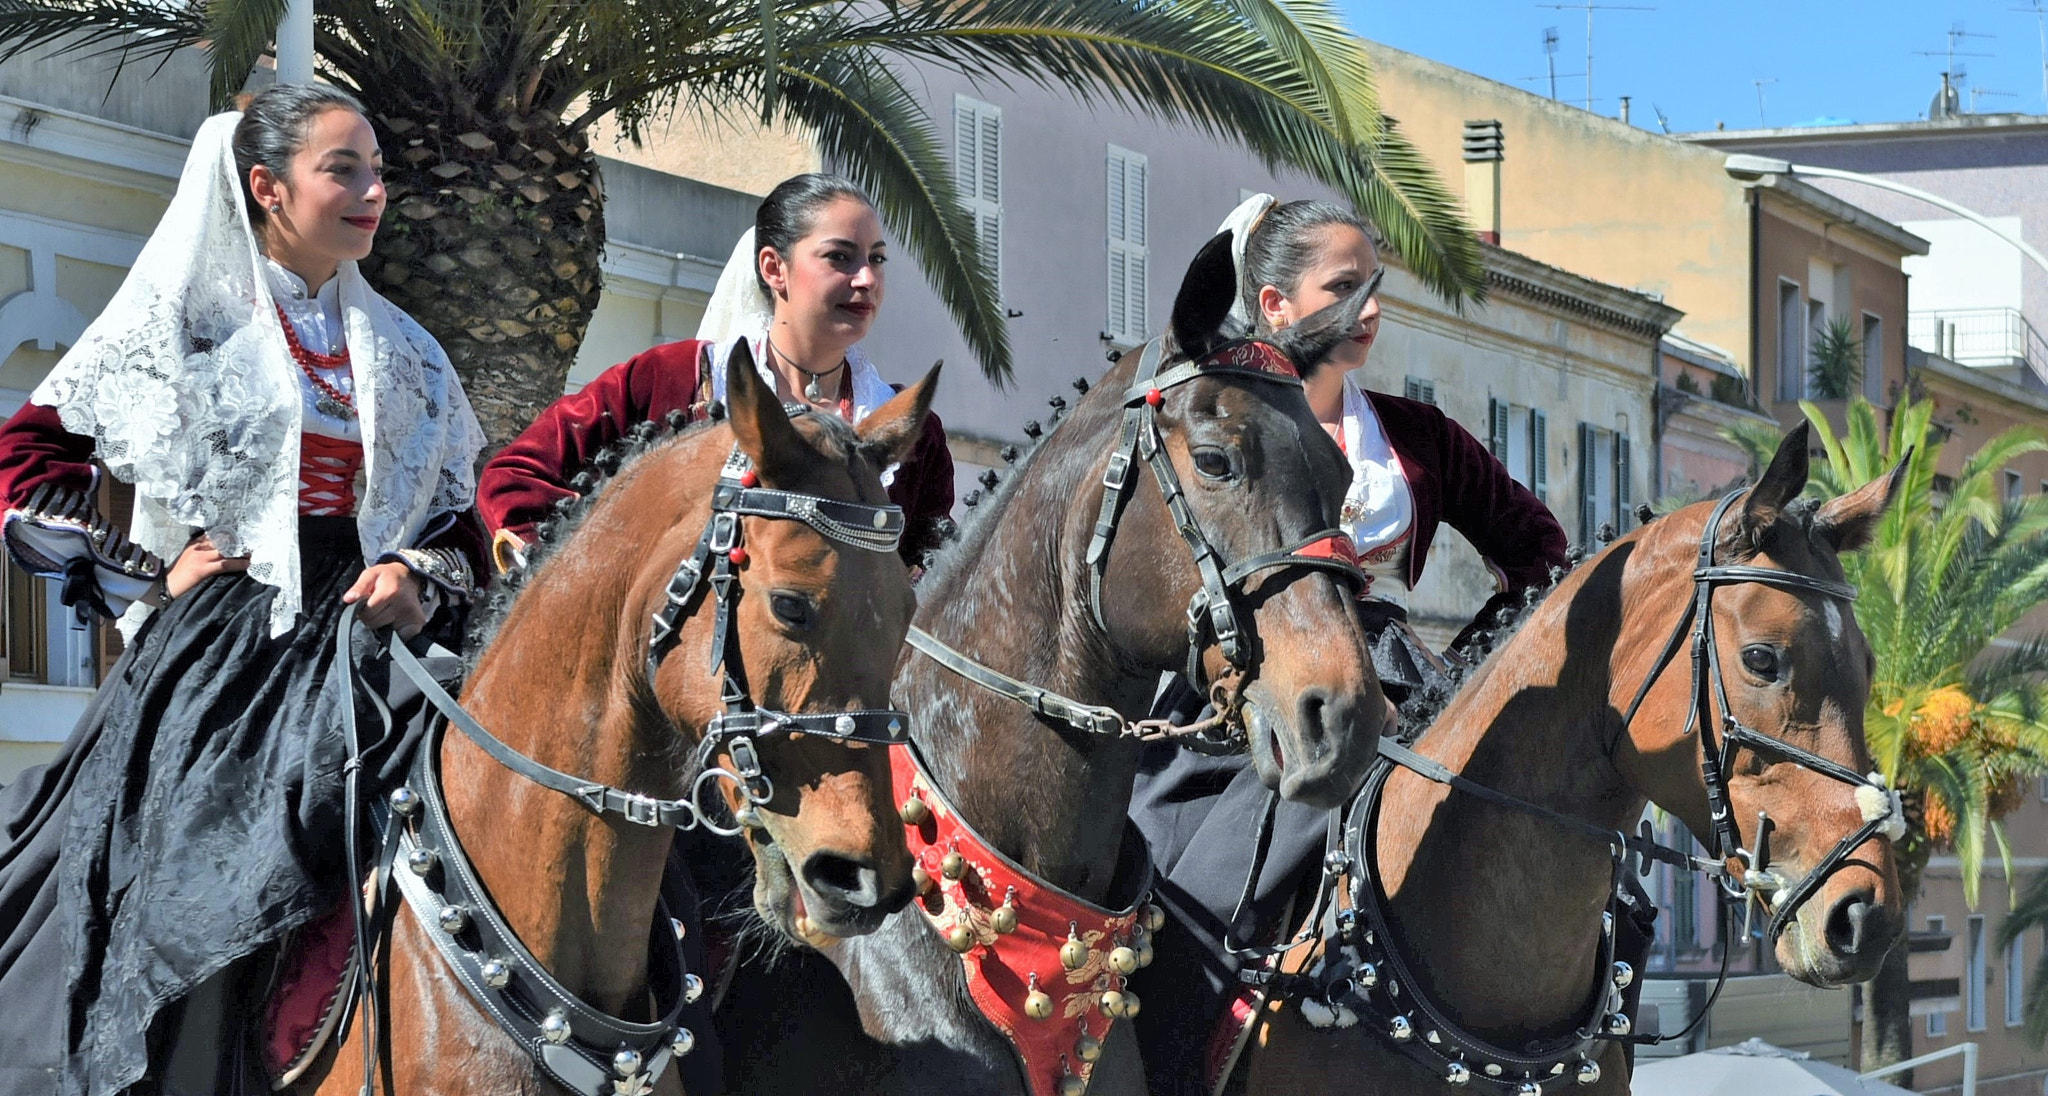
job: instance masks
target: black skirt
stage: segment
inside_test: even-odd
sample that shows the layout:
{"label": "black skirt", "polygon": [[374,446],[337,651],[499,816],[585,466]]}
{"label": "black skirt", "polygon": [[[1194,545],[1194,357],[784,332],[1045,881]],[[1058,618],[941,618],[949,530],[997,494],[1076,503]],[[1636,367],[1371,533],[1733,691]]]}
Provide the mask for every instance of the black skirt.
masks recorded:
{"label": "black skirt", "polygon": [[[0,792],[0,1094],[116,1093],[157,1072],[164,1060],[166,1011],[201,984],[337,904],[353,876],[344,858],[342,694],[334,678],[341,596],[364,567],[351,518],[301,518],[303,614],[296,628],[273,639],[268,627],[275,590],[239,573],[211,577],[156,613],[114,667],[58,757]],[[366,744],[370,792],[389,786],[402,768],[413,733]],[[223,1023],[239,1025],[254,1006],[231,999]],[[370,663],[368,687],[386,687],[378,662]],[[365,705],[364,735],[384,733]]]}

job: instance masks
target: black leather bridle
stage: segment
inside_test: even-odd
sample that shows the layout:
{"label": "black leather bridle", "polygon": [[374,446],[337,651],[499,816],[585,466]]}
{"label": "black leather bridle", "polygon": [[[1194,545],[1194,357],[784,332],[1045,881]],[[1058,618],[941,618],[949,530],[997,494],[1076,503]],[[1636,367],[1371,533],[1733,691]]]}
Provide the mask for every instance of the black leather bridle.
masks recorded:
{"label": "black leather bridle", "polygon": [[[1350,537],[1339,529],[1325,529],[1291,546],[1228,563],[1204,532],[1166,450],[1156,414],[1168,390],[1197,379],[1218,377],[1265,382],[1299,389],[1303,383],[1295,366],[1279,348],[1261,340],[1236,340],[1161,372],[1166,344],[1157,338],[1144,347],[1133,380],[1121,397],[1124,411],[1120,432],[1101,481],[1104,491],[1084,558],[1089,574],[1089,607],[1097,626],[1108,632],[1102,611],[1101,588],[1119,519],[1132,493],[1132,469],[1141,459],[1152,473],[1178,533],[1191,550],[1202,584],[1187,606],[1188,646],[1187,680],[1199,690],[1203,679],[1199,657],[1212,640],[1239,673],[1251,668],[1251,647],[1240,625],[1239,597],[1243,583],[1257,573],[1280,568],[1302,568],[1336,573],[1362,590],[1369,581],[1359,567]],[[1129,720],[1112,707],[1088,704],[1029,684],[989,668],[914,626],[908,634],[909,646],[975,684],[1082,732],[1148,740],[1170,740],[1210,752],[1238,749],[1234,742],[1215,742],[1199,732],[1228,723],[1231,712],[1186,728],[1161,720]]]}
{"label": "black leather bridle", "polygon": [[[908,714],[892,708],[790,714],[756,705],[748,694],[732,617],[741,591],[736,569],[745,562],[742,516],[802,521],[830,540],[864,551],[894,553],[904,528],[903,511],[894,505],[871,505],[761,488],[750,461],[735,447],[713,488],[711,517],[696,546],[672,576],[646,651],[647,688],[678,643],[681,624],[704,590],[717,599],[709,668],[720,674],[724,710],[708,726],[696,753],[699,774],[683,799],[659,799],[564,773],[521,754],[470,715],[401,641],[387,645],[393,660],[447,720],[499,764],[530,781],[574,798],[598,815],[614,814],[633,824],[736,835],[746,824],[745,812],[773,797],[773,784],[759,761],[755,739],[793,733],[887,746],[907,741]],[[430,727],[403,785],[372,816],[385,837],[376,880],[380,891],[395,882],[425,933],[479,1006],[556,1081],[583,1096],[644,1096],[696,1039],[678,1017],[702,992],[703,980],[688,971],[665,907],[657,908],[649,982],[664,1015],[650,1024],[610,1016],[573,995],[519,940],[481,884],[453,832],[440,791],[439,747],[445,726]],[[750,805],[729,829],[699,805],[703,785],[720,778],[744,787]],[[352,702],[344,705],[351,758],[347,778],[351,819],[356,817],[359,752]],[[354,623],[353,606],[343,616],[341,673],[347,696],[355,695],[348,646]],[[371,955],[361,904],[354,903],[358,955]],[[364,1039],[366,1094],[379,1040]],[[714,763],[720,751],[733,759],[731,771]],[[350,856],[354,860],[354,827],[349,828]]]}

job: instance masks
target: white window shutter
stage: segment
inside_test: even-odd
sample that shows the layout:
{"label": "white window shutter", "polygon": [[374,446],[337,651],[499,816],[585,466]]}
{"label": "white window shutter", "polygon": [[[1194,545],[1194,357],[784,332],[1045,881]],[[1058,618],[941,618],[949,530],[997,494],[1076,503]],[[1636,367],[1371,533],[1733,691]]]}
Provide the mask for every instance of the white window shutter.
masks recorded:
{"label": "white window shutter", "polygon": [[1597,471],[1597,449],[1594,436],[1594,427],[1582,422],[1578,429],[1580,462],[1580,519],[1581,529],[1580,546],[1588,552],[1593,551],[1595,534],[1598,526],[1597,507],[1598,478]]}
{"label": "white window shutter", "polygon": [[978,143],[979,163],[979,189],[976,196],[987,202],[1000,204],[1002,200],[1000,179],[1001,151],[1001,116],[992,106],[979,111],[980,139]]}
{"label": "white window shutter", "polygon": [[955,95],[956,180],[964,206],[969,213],[979,248],[999,291],[1002,285],[1001,126],[1001,110],[996,106],[961,95]]}
{"label": "white window shutter", "polygon": [[1617,530],[1626,530],[1630,525],[1633,510],[1630,476],[1631,464],[1630,440],[1628,435],[1622,434],[1615,439],[1615,484],[1616,504],[1614,522]]}
{"label": "white window shutter", "polygon": [[956,135],[956,184],[963,199],[971,199],[977,196],[977,180],[981,177],[978,150],[980,131],[975,102],[962,96],[956,96],[954,111]]}
{"label": "white window shutter", "polygon": [[1147,199],[1146,186],[1147,160],[1140,154],[1109,145],[1106,158],[1106,256],[1107,288],[1105,333],[1118,342],[1133,343],[1142,338],[1148,330],[1147,283],[1148,260],[1146,214]]}
{"label": "white window shutter", "polygon": [[1547,417],[1544,411],[1532,408],[1530,425],[1531,433],[1531,488],[1540,498],[1546,495],[1548,483],[1547,470]]}
{"label": "white window shutter", "polygon": [[1509,449],[1508,432],[1509,428],[1510,406],[1506,401],[1489,397],[1489,432],[1488,447],[1497,460],[1504,462],[1508,459]]}

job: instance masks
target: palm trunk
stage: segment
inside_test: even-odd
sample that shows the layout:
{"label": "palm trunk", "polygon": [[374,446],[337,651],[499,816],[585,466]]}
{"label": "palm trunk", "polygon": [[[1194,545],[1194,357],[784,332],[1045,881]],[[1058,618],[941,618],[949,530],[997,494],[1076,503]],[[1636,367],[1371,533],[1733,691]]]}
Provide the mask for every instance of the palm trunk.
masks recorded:
{"label": "palm trunk", "polygon": [[567,132],[560,119],[545,114],[472,117],[423,109],[408,114],[385,111],[375,118],[386,157],[389,210],[372,256],[362,265],[371,284],[407,311],[447,349],[486,433],[488,454],[512,439],[561,393],[599,298],[605,227],[597,162],[581,134]]}
{"label": "palm trunk", "polygon": [[[1876,977],[1863,985],[1864,1015],[1861,1030],[1859,1071],[1869,1071],[1904,1060],[1912,1055],[1911,1002],[1909,927],[1886,957]],[[1926,854],[1924,849],[1917,855],[1901,855],[1897,861],[1900,885],[1909,902],[1918,896]],[[1889,1083],[1911,1089],[1913,1079],[1911,1070],[1885,1079]]]}

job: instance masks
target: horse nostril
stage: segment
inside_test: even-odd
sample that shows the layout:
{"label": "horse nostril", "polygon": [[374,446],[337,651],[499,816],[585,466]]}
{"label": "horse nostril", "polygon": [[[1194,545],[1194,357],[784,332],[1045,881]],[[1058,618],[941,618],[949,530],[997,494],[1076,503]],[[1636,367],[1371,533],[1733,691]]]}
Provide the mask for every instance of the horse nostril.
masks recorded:
{"label": "horse nostril", "polygon": [[1883,908],[1875,902],[1874,896],[1869,890],[1859,890],[1841,898],[1830,910],[1826,926],[1826,937],[1830,949],[1841,955],[1856,955],[1869,949],[1881,949],[1891,944],[1891,934],[1887,930],[1888,917]]}
{"label": "horse nostril", "polygon": [[1328,723],[1332,705],[1330,695],[1324,689],[1312,687],[1302,691],[1296,702],[1296,725],[1302,745],[1311,755],[1298,760],[1311,762],[1325,753],[1330,734]]}
{"label": "horse nostril", "polygon": [[802,875],[806,883],[821,897],[837,900],[857,908],[865,909],[877,906],[881,901],[880,873],[869,861],[826,851],[812,853],[804,862]]}

